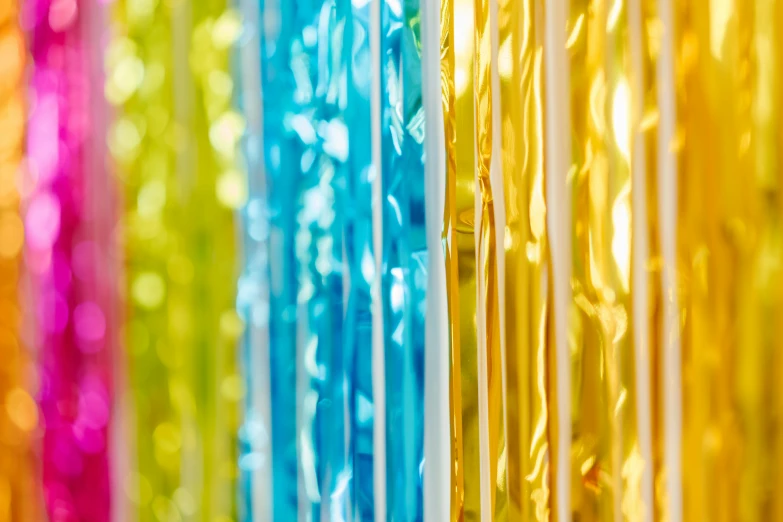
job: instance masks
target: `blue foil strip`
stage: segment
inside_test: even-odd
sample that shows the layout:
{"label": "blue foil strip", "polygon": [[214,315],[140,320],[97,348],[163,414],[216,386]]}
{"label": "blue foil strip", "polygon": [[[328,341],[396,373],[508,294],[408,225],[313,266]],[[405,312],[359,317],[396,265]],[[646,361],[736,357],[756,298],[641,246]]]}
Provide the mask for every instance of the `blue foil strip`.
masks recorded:
{"label": "blue foil strip", "polygon": [[346,46],[349,76],[347,119],[349,126],[350,154],[347,184],[349,203],[346,207],[346,248],[351,284],[346,321],[346,348],[353,354],[352,385],[352,409],[355,501],[357,520],[370,522],[374,520],[374,407],[372,375],[372,306],[371,289],[374,283],[376,267],[373,243],[373,228],[372,187],[375,174],[372,162],[372,141],[371,80],[372,62],[370,38],[371,2],[351,2],[351,22],[347,27],[350,46]]}
{"label": "blue foil strip", "polygon": [[267,267],[269,280],[269,331],[271,407],[272,484],[273,520],[277,522],[298,521],[299,494],[298,490],[297,411],[297,340],[296,320],[298,283],[296,274],[295,237],[297,206],[297,188],[300,176],[301,145],[296,133],[286,128],[286,123],[296,111],[296,98],[302,95],[295,91],[295,74],[291,67],[292,59],[291,51],[296,33],[293,24],[296,3],[289,0],[261,0],[261,22],[259,26],[261,50],[261,77],[263,93],[263,146],[267,185],[268,203],[260,202],[257,210],[262,216],[265,209],[268,213]]}
{"label": "blue foil strip", "polygon": [[347,286],[343,270],[346,171],[348,158],[348,131],[344,117],[346,103],[345,61],[344,52],[348,11],[342,1],[325,0],[313,1],[300,0],[293,3],[297,9],[294,21],[296,36],[291,48],[291,67],[296,80],[295,97],[298,111],[285,124],[298,135],[301,147],[296,242],[296,258],[299,278],[298,313],[302,371],[304,375],[300,440],[300,457],[310,520],[348,521],[352,503],[352,461],[350,451],[350,418],[349,411],[351,355],[344,345],[345,294]]}
{"label": "blue foil strip", "polygon": [[370,291],[375,275],[372,235],[369,3],[346,0],[264,0],[262,4],[262,71],[264,98],[264,144],[269,216],[268,221],[269,327],[271,371],[274,521],[281,522],[300,520],[371,521],[374,517],[373,480],[372,314]]}
{"label": "blue foil strip", "polygon": [[427,274],[428,260],[425,223],[424,131],[425,117],[422,103],[421,76],[420,0],[383,0],[381,13],[382,85],[382,170],[384,205],[383,239],[384,271],[382,283],[385,332],[387,491],[388,519],[403,522],[421,521],[423,517],[422,479],[423,461],[424,356]]}

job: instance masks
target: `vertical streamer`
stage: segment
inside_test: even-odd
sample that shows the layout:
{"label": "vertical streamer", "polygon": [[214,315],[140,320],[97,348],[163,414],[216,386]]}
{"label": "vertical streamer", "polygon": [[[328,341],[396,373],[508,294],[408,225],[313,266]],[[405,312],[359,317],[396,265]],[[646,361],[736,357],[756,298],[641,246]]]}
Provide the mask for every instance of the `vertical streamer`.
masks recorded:
{"label": "vertical streamer", "polygon": [[572,281],[575,311],[571,331],[574,357],[575,401],[579,405],[574,411],[574,440],[572,473],[582,479],[574,483],[572,511],[589,520],[635,520],[642,516],[642,479],[645,463],[641,455],[638,436],[636,369],[632,321],[632,125],[629,56],[628,16],[624,1],[574,4],[568,44],[572,55],[572,103],[575,144],[573,203],[574,273]]}
{"label": "vertical streamer", "polygon": [[373,179],[381,173],[373,170],[371,80],[370,3],[325,0],[320,2],[267,2],[263,5],[264,145],[270,197],[270,346],[272,362],[272,427],[275,520],[303,519],[372,520],[374,516],[373,304],[372,298],[377,270],[373,244]]}
{"label": "vertical streamer", "polygon": [[679,207],[676,138],[677,128],[676,107],[675,46],[677,29],[673,13],[674,5],[670,0],[658,0],[657,6],[661,24],[647,24],[651,51],[660,41],[660,47],[656,65],[657,81],[657,100],[660,113],[657,137],[657,155],[658,175],[656,180],[659,193],[657,209],[660,227],[661,277],[660,290],[662,305],[660,356],[658,360],[658,375],[653,386],[660,391],[657,395],[658,404],[655,409],[659,419],[655,427],[657,435],[663,439],[656,444],[654,459],[656,487],[656,508],[660,517],[671,522],[682,521],[681,451],[682,443],[682,396],[680,338],[680,323],[681,319],[680,296],[682,286],[678,282],[678,262],[677,244],[679,240],[676,221]]}
{"label": "vertical streamer", "polygon": [[235,97],[247,121],[243,147],[248,198],[242,212],[244,261],[237,287],[237,311],[245,325],[241,340],[240,361],[245,380],[244,420],[239,432],[240,451],[239,460],[240,482],[239,520],[272,520],[271,411],[271,375],[269,307],[270,301],[269,256],[269,200],[263,148],[263,122],[261,72],[261,15],[259,2],[252,0],[242,0],[240,4],[243,21],[243,30],[236,59],[234,76],[241,88]]}
{"label": "vertical streamer", "polygon": [[553,349],[549,357],[549,365],[555,368],[551,375],[554,383],[550,397],[550,412],[557,412],[550,419],[552,440],[556,442],[552,456],[552,472],[551,487],[553,504],[556,508],[552,518],[560,522],[571,518],[571,467],[573,391],[569,329],[571,313],[571,282],[572,274],[571,261],[573,242],[570,227],[572,216],[572,186],[573,182],[571,118],[572,104],[569,92],[572,85],[568,51],[570,40],[565,33],[570,12],[569,0],[559,0],[548,4],[544,19],[544,47],[545,123],[544,127],[545,149],[546,192],[549,209],[547,213],[547,227],[551,253],[549,266],[552,272],[550,315],[552,319],[549,333]]}
{"label": "vertical streamer", "polygon": [[629,53],[630,65],[629,69],[631,142],[632,210],[632,244],[631,269],[633,340],[636,365],[636,404],[638,420],[638,453],[640,459],[637,506],[634,513],[637,520],[658,520],[665,516],[663,512],[663,432],[662,409],[660,387],[662,344],[662,287],[660,253],[660,227],[658,217],[658,178],[656,148],[658,141],[655,131],[659,119],[656,66],[659,52],[653,29],[659,21],[655,1],[630,1],[628,7]]}
{"label": "vertical streamer", "polygon": [[263,149],[269,208],[258,208],[262,220],[264,211],[268,213],[268,222],[269,330],[272,472],[273,485],[272,494],[273,518],[274,522],[301,520],[298,516],[299,504],[307,498],[298,488],[298,457],[308,471],[304,485],[311,490],[315,487],[312,448],[304,446],[300,455],[297,445],[297,430],[301,423],[301,415],[296,402],[300,387],[297,379],[296,318],[296,296],[298,287],[294,261],[295,257],[294,234],[296,203],[295,188],[298,180],[297,145],[296,136],[284,122],[290,122],[295,100],[311,93],[312,87],[301,86],[301,95],[290,68],[293,31],[293,9],[296,3],[279,0],[262,0],[259,30],[260,31],[263,128]]}
{"label": "vertical streamer", "polygon": [[775,455],[780,428],[768,413],[777,393],[780,343],[774,327],[780,315],[780,301],[776,291],[781,275],[780,127],[779,57],[780,4],[772,1],[745,2],[715,1],[705,4],[681,6],[677,13],[677,57],[679,182],[678,243],[684,319],[682,329],[683,449],[682,453],[683,519],[748,520],[774,518],[777,507],[775,488],[768,485],[778,473]]}
{"label": "vertical streamer", "polygon": [[506,216],[505,235],[505,315],[507,430],[508,492],[508,513],[511,520],[548,520],[552,510],[550,490],[551,465],[550,386],[552,379],[548,338],[549,320],[548,296],[551,283],[549,279],[544,160],[543,39],[543,5],[533,0],[522,2],[503,0],[499,6],[499,41],[498,64],[500,78],[502,159]]}
{"label": "vertical streamer", "polygon": [[442,34],[440,2],[421,2],[422,80],[422,93],[425,112],[425,203],[427,246],[429,259],[425,331],[426,329],[424,408],[426,421],[424,425],[424,464],[422,489],[425,522],[436,522],[449,519],[451,504],[451,445],[443,442],[451,439],[450,416],[449,320],[448,315],[446,248],[444,225],[446,186],[446,129],[443,116],[443,93],[441,52]]}
{"label": "vertical streamer", "polygon": [[383,422],[379,423],[379,431],[376,435],[376,420],[385,415],[378,390],[384,390],[383,351],[380,341],[387,329],[380,317],[380,271],[388,269],[380,258],[386,250],[385,244],[377,251],[380,242],[379,211],[382,203],[377,200],[386,177],[376,162],[379,153],[378,138],[382,118],[378,118],[379,93],[373,92],[371,74],[377,74],[379,79],[384,77],[375,69],[373,53],[379,49],[370,39],[381,37],[371,32],[380,28],[369,19],[380,12],[375,5],[348,2],[351,7],[346,19],[346,36],[341,48],[334,42],[336,52],[341,52],[349,78],[344,123],[348,129],[346,146],[348,155],[345,167],[346,185],[345,203],[336,202],[336,211],[343,215],[346,259],[348,275],[348,298],[343,327],[345,332],[344,347],[348,371],[351,459],[352,500],[355,505],[354,519],[370,521],[386,519],[381,498],[376,499],[375,491],[376,465],[383,463],[382,449],[375,442],[384,438]]}
{"label": "vertical streamer", "polygon": [[25,341],[23,332],[25,299],[24,294],[25,279],[22,261],[25,248],[25,230],[21,208],[25,185],[19,183],[23,173],[24,147],[27,107],[24,77],[26,62],[25,38],[20,23],[21,2],[14,0],[1,0],[0,5],[0,127],[3,131],[0,135],[0,358],[4,362],[0,371],[0,395],[3,404],[0,415],[0,519],[11,522],[43,519],[34,450],[36,435],[39,429],[39,410],[33,398],[35,382],[34,353]]}
{"label": "vertical streamer", "polygon": [[480,428],[481,452],[486,454],[486,462],[482,468],[482,486],[488,488],[488,493],[482,493],[483,502],[488,502],[483,517],[501,520],[506,518],[506,480],[503,461],[505,452],[505,431],[503,406],[500,325],[495,218],[495,205],[490,175],[493,162],[492,32],[492,13],[489,0],[474,0],[475,17],[474,50],[474,111],[476,155],[477,216],[479,220],[476,259],[478,270],[477,326],[479,342],[479,410],[480,426],[486,423],[486,428]]}
{"label": "vertical streamer", "polygon": [[423,464],[424,392],[424,338],[428,258],[425,229],[424,166],[425,115],[422,101],[421,20],[418,0],[408,0],[402,3],[384,0],[381,10],[381,51],[383,114],[383,232],[383,316],[386,352],[386,472],[388,515],[390,519],[410,522],[423,520],[421,469]]}
{"label": "vertical streamer", "polygon": [[238,405],[246,392],[236,366],[235,345],[244,328],[235,310],[234,210],[244,206],[248,188],[237,163],[245,121],[232,107],[234,85],[228,69],[230,50],[242,27],[238,14],[223,3],[138,3],[119,1],[114,9],[116,36],[107,50],[105,95],[120,111],[108,135],[108,143],[126,188],[125,242],[128,284],[128,323],[126,327],[131,392],[135,403],[136,462],[127,479],[126,491],[140,520],[172,519],[236,519],[234,488],[237,474],[236,435],[239,426]]}
{"label": "vertical streamer", "polygon": [[476,214],[474,103],[474,40],[467,35],[474,35],[474,0],[444,0],[441,4],[441,30],[442,82],[447,160],[446,173],[446,194],[444,218],[444,242],[446,246],[447,284],[449,307],[451,358],[450,392],[452,463],[451,519],[473,521],[481,518],[480,488],[475,482],[475,477],[480,477],[478,339],[476,307],[477,293],[475,218]]}
{"label": "vertical streamer", "polygon": [[34,343],[40,346],[39,357],[41,370],[39,398],[43,421],[43,472],[44,498],[49,515],[90,521],[107,520],[111,511],[108,451],[108,429],[111,413],[113,325],[111,305],[114,276],[111,252],[114,195],[100,147],[95,145],[102,135],[104,114],[100,102],[94,102],[96,82],[89,51],[103,35],[93,35],[92,18],[99,7],[91,2],[71,2],[63,4],[43,0],[26,4],[25,22],[29,31],[33,68],[31,82],[35,103],[31,110],[27,141],[30,194],[26,207],[26,256],[32,284],[37,326]]}

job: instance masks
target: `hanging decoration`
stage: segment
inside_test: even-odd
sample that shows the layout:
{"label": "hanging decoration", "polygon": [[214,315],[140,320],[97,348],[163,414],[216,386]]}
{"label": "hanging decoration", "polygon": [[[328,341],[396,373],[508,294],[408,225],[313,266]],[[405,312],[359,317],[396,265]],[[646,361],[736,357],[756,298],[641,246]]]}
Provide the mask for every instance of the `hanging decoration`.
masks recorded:
{"label": "hanging decoration", "polygon": [[781,360],[783,225],[781,116],[783,109],[783,2],[779,0],[261,0],[0,0],[0,520],[267,521],[657,521],[783,520]]}

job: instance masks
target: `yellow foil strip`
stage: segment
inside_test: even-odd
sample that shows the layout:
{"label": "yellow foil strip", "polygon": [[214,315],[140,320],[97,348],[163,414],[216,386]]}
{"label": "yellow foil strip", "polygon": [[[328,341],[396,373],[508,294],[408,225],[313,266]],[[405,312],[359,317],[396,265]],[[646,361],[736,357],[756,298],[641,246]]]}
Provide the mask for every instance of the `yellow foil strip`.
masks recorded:
{"label": "yellow foil strip", "polygon": [[551,428],[549,418],[549,347],[547,343],[549,282],[547,264],[546,206],[544,182],[543,75],[543,4],[538,0],[499,0],[499,41],[498,64],[500,79],[503,178],[506,215],[505,256],[505,313],[507,430],[508,520],[547,521],[551,515],[550,472],[550,452]]}
{"label": "yellow foil strip", "polygon": [[480,493],[480,461],[477,356],[477,295],[475,226],[475,185],[474,172],[475,160],[473,116],[473,56],[474,12],[473,0],[443,0],[441,6],[441,51],[443,72],[442,81],[447,157],[444,239],[446,250],[446,269],[451,349],[450,399],[452,439],[451,519],[455,521],[477,521],[481,519]]}
{"label": "yellow foil strip", "polygon": [[636,520],[640,517],[641,476],[644,465],[639,449],[637,431],[635,367],[631,327],[631,153],[630,92],[627,61],[628,47],[627,13],[623,0],[591,1],[574,0],[571,5],[568,45],[571,52],[572,111],[574,168],[573,191],[573,248],[572,283],[574,308],[570,334],[573,369],[572,404],[573,424],[572,471],[572,513],[581,520]]}
{"label": "yellow foil strip", "polygon": [[781,5],[773,0],[747,1],[716,0],[677,6],[677,62],[679,177],[679,247],[683,320],[682,350],[683,386],[683,520],[743,521],[780,519],[780,428],[775,420],[780,411],[781,323],[781,258],[783,254],[781,211],[780,64]]}
{"label": "yellow foil strip", "polygon": [[480,356],[484,358],[486,375],[486,407],[488,439],[487,456],[489,472],[488,483],[490,502],[487,512],[491,513],[492,520],[506,520],[506,505],[505,431],[503,403],[499,297],[494,196],[490,179],[493,146],[492,73],[492,27],[490,21],[490,0],[475,0],[475,108],[476,178],[480,200],[477,261],[480,272],[478,301],[479,307],[477,324]]}
{"label": "yellow foil strip", "polygon": [[0,0],[0,361],[0,500],[0,522],[21,522],[43,519],[41,500],[37,485],[39,479],[33,444],[33,436],[38,428],[38,408],[32,395],[30,379],[35,377],[33,359],[22,343],[22,306],[19,289],[22,281],[21,268],[24,239],[24,228],[20,213],[20,194],[17,187],[24,151],[26,107],[24,81],[26,50],[24,36],[18,22],[20,3],[16,0]]}

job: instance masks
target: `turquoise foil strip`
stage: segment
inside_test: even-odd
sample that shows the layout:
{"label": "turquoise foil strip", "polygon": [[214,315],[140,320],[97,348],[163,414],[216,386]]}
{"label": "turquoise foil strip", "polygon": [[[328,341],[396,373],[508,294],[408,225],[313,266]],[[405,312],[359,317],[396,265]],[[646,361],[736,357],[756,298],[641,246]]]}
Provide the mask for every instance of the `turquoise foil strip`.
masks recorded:
{"label": "turquoise foil strip", "polygon": [[346,0],[264,0],[262,7],[262,71],[264,99],[264,147],[268,201],[258,205],[261,227],[268,223],[267,245],[269,288],[269,327],[271,374],[274,521],[370,521],[374,519],[373,482],[372,312],[370,290],[375,274],[372,234],[369,20],[368,4]]}
{"label": "turquoise foil strip", "polygon": [[[260,224],[259,234],[266,237],[267,266],[265,270],[269,279],[269,349],[271,412],[272,484],[273,518],[275,522],[298,521],[299,491],[298,480],[297,421],[299,417],[297,405],[297,283],[295,248],[295,235],[297,208],[297,188],[300,177],[301,144],[297,134],[285,126],[296,112],[295,72],[291,68],[291,49],[295,41],[294,19],[295,3],[290,0],[260,0],[261,21],[259,25],[261,52],[261,79],[263,94],[263,148],[268,202],[259,201],[251,212]],[[248,218],[251,211],[252,200],[248,205]]]}
{"label": "turquoise foil strip", "polygon": [[418,0],[383,0],[381,11],[382,123],[382,171],[384,205],[383,220],[383,273],[382,286],[385,332],[387,505],[389,520],[404,522],[422,521],[423,515],[422,481],[423,459],[424,350],[427,275],[428,260],[425,223],[424,133],[425,117],[422,103],[421,74],[420,6]]}
{"label": "turquoise foil strip", "polygon": [[347,41],[351,44],[345,46],[348,60],[348,103],[346,113],[350,151],[347,185],[349,202],[344,209],[346,213],[346,249],[350,278],[350,292],[346,320],[346,349],[353,354],[351,412],[352,423],[354,488],[355,494],[356,520],[373,522],[375,513],[373,484],[374,480],[374,407],[372,373],[372,302],[371,291],[375,278],[375,255],[373,247],[373,225],[372,188],[374,173],[372,162],[371,72],[372,68],[370,19],[372,2],[351,2],[351,23],[346,26]]}
{"label": "turquoise foil strip", "polygon": [[345,243],[343,235],[348,144],[344,113],[346,101],[344,45],[347,11],[342,2],[300,0],[292,3],[296,10],[293,26],[296,34],[291,47],[291,66],[295,79],[295,101],[298,109],[285,124],[298,135],[301,152],[299,156],[300,180],[297,197],[296,256],[299,281],[298,306],[298,331],[303,394],[301,398],[302,418],[300,428],[300,462],[309,520],[348,521],[352,503],[349,407],[351,354],[344,347],[345,292],[347,287],[343,268]]}

